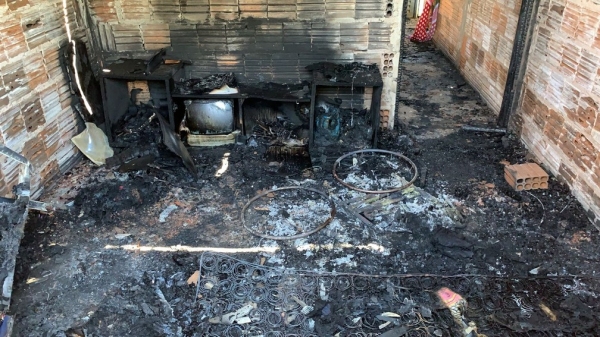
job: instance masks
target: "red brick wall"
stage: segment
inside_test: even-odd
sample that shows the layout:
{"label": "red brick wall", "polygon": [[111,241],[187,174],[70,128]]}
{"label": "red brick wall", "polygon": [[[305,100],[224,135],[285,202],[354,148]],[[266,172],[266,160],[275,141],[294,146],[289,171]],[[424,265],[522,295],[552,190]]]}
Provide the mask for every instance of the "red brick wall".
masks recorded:
{"label": "red brick wall", "polygon": [[598,112],[600,104],[600,3],[588,1],[542,0],[538,18],[538,24],[533,38],[525,80],[524,96],[518,114],[512,121],[513,126],[520,131],[523,141],[534,154],[545,164],[548,169],[565,180],[571,187],[574,193],[591,215],[600,216],[600,157],[597,152],[600,147],[600,120]]}
{"label": "red brick wall", "polygon": [[440,6],[437,31],[434,38],[436,44],[455,64],[469,83],[475,88],[494,111],[499,112],[501,105],[508,71],[521,3],[521,0],[441,0]]}
{"label": "red brick wall", "polygon": [[[10,0],[0,2],[0,73],[0,143],[26,156],[33,163],[32,186],[35,194],[39,194],[43,185],[47,182],[65,166],[76,152],[69,138],[76,134],[76,117],[70,107],[71,95],[59,63],[59,45],[66,41],[62,5],[62,0]],[[0,196],[11,196],[11,189],[17,182],[19,164],[0,155]],[[72,15],[71,22],[75,21]]]}

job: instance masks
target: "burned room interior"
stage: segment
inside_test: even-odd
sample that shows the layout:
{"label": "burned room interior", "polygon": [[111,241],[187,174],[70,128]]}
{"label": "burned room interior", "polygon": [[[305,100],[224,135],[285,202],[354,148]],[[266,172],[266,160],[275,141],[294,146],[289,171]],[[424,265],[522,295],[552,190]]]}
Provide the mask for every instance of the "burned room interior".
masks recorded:
{"label": "burned room interior", "polygon": [[600,2],[578,0],[11,0],[0,0],[0,237],[2,291],[0,336],[88,337],[111,336],[241,336],[263,337],[354,336],[599,336],[600,326],[600,71]]}

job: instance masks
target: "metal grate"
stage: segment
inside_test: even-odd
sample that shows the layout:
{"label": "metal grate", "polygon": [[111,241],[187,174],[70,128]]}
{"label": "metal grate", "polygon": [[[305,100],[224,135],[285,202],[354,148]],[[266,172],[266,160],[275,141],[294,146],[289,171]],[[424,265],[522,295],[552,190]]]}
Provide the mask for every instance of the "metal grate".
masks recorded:
{"label": "metal grate", "polygon": [[[433,275],[399,275],[381,276],[354,274],[322,274],[302,271],[270,268],[242,261],[228,256],[205,252],[200,259],[200,277],[197,288],[197,303],[199,307],[200,323],[197,332],[204,336],[353,336],[392,336],[405,334],[409,336],[458,336],[462,334],[448,310],[441,306],[435,293],[440,287],[447,287],[461,294],[469,304],[465,314],[467,322],[475,322],[479,333],[491,336],[564,336],[591,333],[599,328],[598,317],[593,311],[598,305],[598,292],[586,282],[575,278],[549,278],[513,279],[476,275],[467,275],[448,277]],[[543,307],[548,309],[558,318],[553,321]]]}

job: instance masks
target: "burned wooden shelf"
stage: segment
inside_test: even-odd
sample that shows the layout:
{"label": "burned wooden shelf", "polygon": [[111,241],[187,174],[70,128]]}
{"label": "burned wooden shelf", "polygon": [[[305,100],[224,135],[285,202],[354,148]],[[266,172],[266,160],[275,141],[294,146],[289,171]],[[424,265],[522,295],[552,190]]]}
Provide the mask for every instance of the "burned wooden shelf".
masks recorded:
{"label": "burned wooden shelf", "polygon": [[131,81],[141,81],[156,82],[165,87],[169,122],[174,130],[175,123],[171,92],[174,87],[174,78],[180,76],[184,65],[180,63],[172,64],[163,64],[150,73],[146,73],[146,61],[138,59],[121,59],[103,68],[102,74],[102,83],[101,88],[103,101],[105,120],[105,130],[109,139],[112,140],[112,124],[120,119],[127,111],[130,101],[130,95],[127,83]]}
{"label": "burned wooden shelf", "polygon": [[172,97],[174,98],[197,99],[231,99],[248,98],[248,96],[244,94],[238,93],[234,94],[173,94]]}
{"label": "burned wooden shelf", "polygon": [[334,80],[333,78],[329,79],[322,73],[313,73],[313,83],[319,86],[340,87],[372,87],[383,86],[383,81],[380,73],[378,72],[374,74],[358,74],[354,79],[350,78],[346,78],[342,79],[337,78]]}
{"label": "burned wooden shelf", "polygon": [[180,93],[172,94],[172,97],[178,99],[229,99],[236,100],[237,109],[236,126],[245,135],[245,130],[243,112],[243,105],[245,100],[253,98],[278,102],[303,103],[307,103],[311,102],[311,97],[305,95],[309,94],[308,89],[301,97],[293,93],[302,92],[304,87],[309,88],[308,84],[292,85],[288,85],[272,83],[267,83],[263,84],[238,84],[237,88],[239,92],[232,94],[223,94],[197,93]]}
{"label": "burned wooden shelf", "polygon": [[310,146],[314,147],[315,109],[316,98],[319,87],[341,87],[362,88],[373,87],[370,111],[371,115],[371,122],[373,130],[372,143],[373,148],[377,148],[378,138],[378,133],[380,121],[380,112],[383,83],[381,74],[377,65],[366,65],[357,63],[347,64],[335,64],[326,62],[322,62],[306,67],[312,74],[311,102],[310,115]]}
{"label": "burned wooden shelf", "polygon": [[172,97],[177,98],[200,99],[242,99],[255,98],[273,101],[284,102],[289,102],[306,103],[310,102],[311,98],[304,96],[299,96],[294,94],[302,89],[302,86],[294,85],[286,85],[271,83],[267,83],[265,84],[239,84],[237,87],[239,93],[231,94],[220,94],[200,93],[180,94],[182,93],[173,94]]}
{"label": "burned wooden shelf", "polygon": [[264,95],[254,95],[243,93],[236,94],[173,94],[172,96],[173,98],[196,99],[241,99],[256,98],[268,100],[272,101],[285,102],[291,102],[306,103],[310,102],[310,98],[293,98],[279,97],[275,97]]}
{"label": "burned wooden shelf", "polygon": [[183,68],[183,63],[167,64],[162,64],[155,70],[149,74],[145,73],[147,65],[147,61],[139,59],[121,59],[110,64],[103,69],[103,78],[130,80],[162,81],[171,79],[179,70]]}

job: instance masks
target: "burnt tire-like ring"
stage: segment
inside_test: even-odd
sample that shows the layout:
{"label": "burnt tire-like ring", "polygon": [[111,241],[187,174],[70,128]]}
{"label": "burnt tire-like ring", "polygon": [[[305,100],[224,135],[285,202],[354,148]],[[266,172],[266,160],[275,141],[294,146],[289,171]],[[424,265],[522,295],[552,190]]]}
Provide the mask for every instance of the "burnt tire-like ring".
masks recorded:
{"label": "burnt tire-like ring", "polygon": [[[399,153],[385,150],[373,149],[364,149],[350,152],[338,158],[335,162],[333,166],[333,175],[337,181],[346,187],[360,192],[372,194],[385,194],[397,192],[407,188],[412,185],[416,180],[418,176],[418,170],[415,163],[407,157]],[[380,153],[393,155],[403,160],[409,164],[413,170],[414,174],[412,178],[408,183],[396,188],[385,190],[365,190],[345,182],[339,177],[337,173],[337,169],[342,160],[346,158],[359,153]]]}
{"label": "burnt tire-like ring", "polygon": [[[336,208],[334,203],[328,195],[320,191],[315,189],[297,186],[291,186],[287,187],[283,187],[263,192],[249,200],[243,208],[241,212],[241,220],[244,228],[252,234],[261,237],[272,240],[293,240],[306,237],[320,231],[332,222],[336,214]],[[316,228],[303,233],[291,236],[274,236],[252,230],[247,224],[245,214],[250,205],[257,200],[269,194],[286,190],[295,190],[304,190],[318,194],[328,201],[331,209],[329,218]]]}

